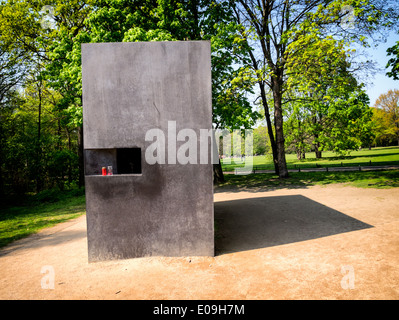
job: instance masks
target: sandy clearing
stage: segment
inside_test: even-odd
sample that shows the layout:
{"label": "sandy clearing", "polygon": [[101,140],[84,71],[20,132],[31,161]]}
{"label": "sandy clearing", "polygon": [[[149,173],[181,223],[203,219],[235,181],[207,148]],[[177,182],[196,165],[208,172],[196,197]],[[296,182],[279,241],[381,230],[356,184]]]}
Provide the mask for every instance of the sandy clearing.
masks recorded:
{"label": "sandy clearing", "polygon": [[[13,243],[0,251],[0,299],[399,299],[399,189],[363,189],[337,185],[255,192],[215,192],[215,218],[218,226],[215,257],[152,257],[92,263],[87,262],[86,216],[44,230],[40,233]],[[41,283],[49,273],[42,274],[41,269],[49,265],[54,271],[54,289],[43,289]],[[353,289],[344,289],[350,284],[354,285]]]}

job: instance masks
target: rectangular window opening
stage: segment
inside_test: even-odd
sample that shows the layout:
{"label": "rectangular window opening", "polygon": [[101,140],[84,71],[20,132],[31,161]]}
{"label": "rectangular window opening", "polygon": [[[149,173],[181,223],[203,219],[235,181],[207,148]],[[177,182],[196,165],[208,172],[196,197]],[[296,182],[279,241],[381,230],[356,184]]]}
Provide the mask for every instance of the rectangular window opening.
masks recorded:
{"label": "rectangular window opening", "polygon": [[117,163],[117,168],[118,174],[142,174],[141,161],[141,148],[118,148],[116,153]]}

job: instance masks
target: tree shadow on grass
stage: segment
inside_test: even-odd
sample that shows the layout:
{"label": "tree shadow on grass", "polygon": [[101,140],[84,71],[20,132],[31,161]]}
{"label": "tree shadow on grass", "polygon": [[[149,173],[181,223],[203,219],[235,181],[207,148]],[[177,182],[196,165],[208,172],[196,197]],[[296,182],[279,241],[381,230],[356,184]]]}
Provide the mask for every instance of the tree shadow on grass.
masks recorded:
{"label": "tree shadow on grass", "polygon": [[233,174],[225,175],[225,183],[214,186],[214,193],[225,192],[240,192],[242,191],[259,192],[271,191],[284,188],[291,188],[295,189],[302,188],[307,188],[309,185],[309,183],[298,179],[279,179],[276,175],[268,173],[256,173],[258,174],[240,175],[235,175]]}
{"label": "tree shadow on grass", "polygon": [[218,202],[214,203],[215,221],[215,241],[216,255],[263,248],[319,238],[342,233],[371,228],[372,226],[301,195],[261,197]]}
{"label": "tree shadow on grass", "polygon": [[21,234],[21,236],[16,239],[10,239],[12,240],[0,249],[0,257],[16,251],[20,249],[27,249],[31,250],[49,246],[57,246],[62,245],[68,242],[74,241],[87,237],[86,229],[78,230],[64,230],[76,223],[78,218],[76,218],[42,230],[36,233],[30,234]]}
{"label": "tree shadow on grass", "polygon": [[[225,192],[239,192],[243,191],[254,192],[263,192],[281,189],[305,189],[311,186],[318,185],[323,185],[341,183],[349,183],[353,185],[361,185],[364,187],[397,187],[399,184],[399,170],[383,170],[381,171],[341,171],[319,172],[291,172],[289,178],[283,179],[279,179],[276,175],[268,173],[261,173],[245,175],[225,175],[225,183],[215,186],[214,193]],[[367,185],[368,180],[373,183]]]}

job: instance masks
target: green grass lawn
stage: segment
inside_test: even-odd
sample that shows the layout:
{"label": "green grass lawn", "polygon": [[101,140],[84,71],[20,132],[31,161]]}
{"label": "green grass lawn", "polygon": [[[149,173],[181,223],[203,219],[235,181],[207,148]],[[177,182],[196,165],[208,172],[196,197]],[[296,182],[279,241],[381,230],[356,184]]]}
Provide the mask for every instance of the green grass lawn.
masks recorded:
{"label": "green grass lawn", "polygon": [[[380,148],[372,148],[371,150],[365,149],[357,151],[352,151],[349,156],[344,156],[340,157],[330,151],[322,153],[322,159],[315,159],[315,153],[313,152],[306,153],[306,159],[298,161],[295,154],[287,154],[286,158],[288,169],[307,168],[322,167],[329,166],[327,167],[340,166],[366,166],[370,165],[370,160],[372,165],[390,165],[394,164],[399,165],[399,147],[382,147]],[[274,168],[270,154],[269,156],[253,156],[253,165],[256,170],[273,170]],[[232,158],[230,164],[226,164],[226,160],[222,161],[222,165],[223,171],[232,171],[236,168],[244,166],[244,162],[237,159],[236,163]]]}
{"label": "green grass lawn", "polygon": [[316,185],[324,185],[336,183],[343,183],[352,186],[362,188],[388,188],[399,187],[399,170],[391,170],[387,171],[358,171],[336,172],[291,172],[288,179],[279,179],[276,175],[268,173],[264,173],[244,175],[225,175],[225,182],[217,186],[215,190],[232,189],[240,190],[244,188],[249,190],[256,188],[285,188],[304,187]]}
{"label": "green grass lawn", "polygon": [[85,213],[85,198],[83,191],[63,192],[44,192],[35,196],[30,197],[29,199],[24,201],[24,205],[9,205],[8,207],[0,209],[0,248],[13,241],[27,236],[37,232],[42,229],[77,217]]}

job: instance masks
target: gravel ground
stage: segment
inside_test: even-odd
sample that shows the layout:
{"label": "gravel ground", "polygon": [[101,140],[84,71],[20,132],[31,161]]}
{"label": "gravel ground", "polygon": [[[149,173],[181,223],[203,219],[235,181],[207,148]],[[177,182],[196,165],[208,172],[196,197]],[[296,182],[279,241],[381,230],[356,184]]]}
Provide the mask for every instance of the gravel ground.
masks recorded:
{"label": "gravel ground", "polygon": [[337,185],[252,192],[215,192],[216,248],[216,257],[148,257],[115,261],[88,263],[85,216],[44,230],[39,233],[15,242],[0,250],[0,299],[399,299],[399,189],[363,189]]}

